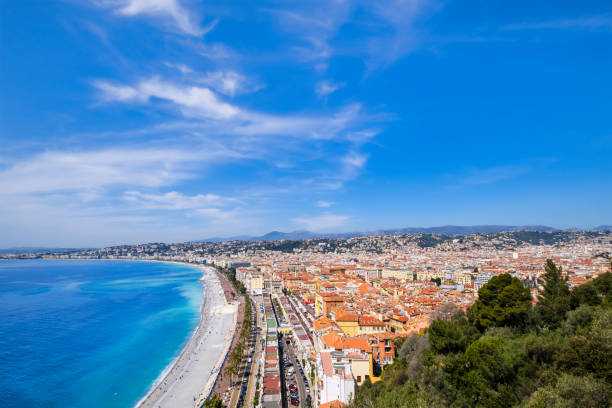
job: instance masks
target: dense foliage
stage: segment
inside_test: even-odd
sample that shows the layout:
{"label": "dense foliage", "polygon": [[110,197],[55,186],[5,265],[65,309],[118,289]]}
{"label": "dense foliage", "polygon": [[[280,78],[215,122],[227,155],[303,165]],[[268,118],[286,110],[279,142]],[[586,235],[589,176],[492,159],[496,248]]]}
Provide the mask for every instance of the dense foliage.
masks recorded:
{"label": "dense foliage", "polygon": [[560,269],[553,262],[547,262],[543,289],[535,308],[531,304],[529,291],[523,288],[519,280],[505,274],[494,278],[479,290],[479,299],[466,314],[440,315],[422,335],[415,335],[398,343],[396,361],[384,369],[381,381],[373,385],[367,380],[358,390],[350,407],[511,407],[536,408],[585,407],[612,407],[612,273],[607,273],[575,289],[570,291]]}
{"label": "dense foliage", "polygon": [[252,304],[250,298],[246,293],[246,289],[242,283],[236,279],[236,272],[235,268],[225,268],[216,266],[217,270],[228,278],[235,290],[244,296],[244,309],[242,325],[239,336],[239,341],[233,348],[229,356],[225,365],[224,372],[232,378],[239,373],[241,365],[244,361],[245,353],[247,350],[245,343],[251,334],[253,326],[253,313]]}
{"label": "dense foliage", "polygon": [[202,407],[203,408],[223,408],[224,406],[221,398],[216,394],[212,394],[204,403]]}

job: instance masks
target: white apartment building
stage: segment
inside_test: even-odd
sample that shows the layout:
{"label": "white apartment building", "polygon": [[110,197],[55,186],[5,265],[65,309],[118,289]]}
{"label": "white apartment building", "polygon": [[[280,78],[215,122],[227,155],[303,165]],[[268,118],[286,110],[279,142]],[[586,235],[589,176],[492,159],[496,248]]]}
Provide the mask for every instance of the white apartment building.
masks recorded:
{"label": "white apartment building", "polygon": [[474,291],[477,295],[478,290],[488,282],[493,276],[491,273],[482,273],[478,275],[477,276],[474,282]]}
{"label": "white apartment building", "polygon": [[317,356],[317,406],[331,401],[338,400],[346,404],[350,402],[355,392],[355,384],[352,373],[350,361],[348,357],[344,352],[331,349],[327,349],[320,352]]}

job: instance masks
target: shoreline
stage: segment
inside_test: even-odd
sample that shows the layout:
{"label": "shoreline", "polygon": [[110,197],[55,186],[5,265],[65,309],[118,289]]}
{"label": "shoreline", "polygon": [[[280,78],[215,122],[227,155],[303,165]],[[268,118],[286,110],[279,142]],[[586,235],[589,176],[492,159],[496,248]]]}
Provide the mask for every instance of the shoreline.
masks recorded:
{"label": "shoreline", "polygon": [[[218,373],[220,367],[230,346],[236,326],[237,314],[237,306],[227,302],[225,293],[217,275],[214,267],[177,261],[169,261],[155,260],[152,262],[161,262],[192,266],[201,270],[203,275],[200,281],[203,286],[203,298],[200,310],[200,320],[190,338],[181,351],[178,357],[167,366],[153,383],[145,395],[135,404],[133,408],[163,408],[196,407],[201,405],[210,392]],[[222,348],[219,353],[210,354],[209,349]],[[232,315],[230,321],[223,319],[224,315]],[[218,331],[225,323],[226,332]]]}
{"label": "shoreline", "polygon": [[97,261],[156,262],[187,266],[199,269],[203,275],[198,279],[202,287],[202,300],[200,304],[200,319],[178,356],[163,369],[152,383],[142,398],[132,408],[165,408],[200,407],[209,395],[219,379],[220,370],[230,349],[233,345],[238,324],[240,303],[231,295],[233,289],[222,284],[223,277],[213,266],[192,263],[187,261],[154,259],[91,259],[55,259],[61,261]]}

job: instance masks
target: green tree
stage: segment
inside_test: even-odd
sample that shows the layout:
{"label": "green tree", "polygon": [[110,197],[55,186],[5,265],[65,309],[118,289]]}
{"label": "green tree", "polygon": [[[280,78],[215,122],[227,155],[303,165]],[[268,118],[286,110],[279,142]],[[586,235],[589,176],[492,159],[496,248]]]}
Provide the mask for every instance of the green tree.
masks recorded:
{"label": "green tree", "polygon": [[203,404],[203,408],[223,408],[224,406],[220,397],[216,394],[212,394]]}
{"label": "green tree", "polygon": [[594,308],[586,304],[583,304],[576,309],[571,311],[567,313],[565,322],[563,323],[562,330],[563,334],[567,336],[576,334],[584,330],[593,320]]}
{"label": "green tree", "polygon": [[444,321],[445,320],[434,320],[428,329],[429,341],[432,348],[438,353],[445,354],[464,351],[469,343],[467,335],[457,323]]}
{"label": "green tree", "polygon": [[557,364],[562,368],[569,371],[573,374],[579,375],[592,374],[596,377],[602,378],[612,384],[612,308],[598,308],[593,315],[593,320],[586,335],[578,335],[571,337],[563,349],[558,354],[558,360]]}
{"label": "green tree", "polygon": [[594,306],[602,304],[609,306],[612,305],[612,272],[607,272],[584,284],[579,286],[572,291],[570,300],[571,308],[574,309],[583,304]]}
{"label": "green tree", "polygon": [[509,357],[504,348],[503,340],[493,337],[479,339],[472,343],[467,349],[465,353],[467,364],[470,369],[479,371],[483,378],[493,385],[497,383],[502,382],[510,377],[512,373],[512,365]]}
{"label": "green tree", "polygon": [[539,315],[543,324],[547,327],[554,329],[558,328],[563,321],[567,312],[570,310],[570,293],[567,278],[562,275],[562,268],[556,266],[552,260],[548,259],[545,266],[544,280],[543,289],[538,296],[538,302],[536,306],[536,311]]}
{"label": "green tree", "polygon": [[607,384],[590,376],[580,377],[566,374],[562,374],[554,385],[550,385],[542,387],[535,391],[521,406],[523,408],[606,408],[612,404],[612,388]]}
{"label": "green tree", "polygon": [[229,356],[227,363],[225,367],[225,371],[226,375],[229,375],[233,383],[233,377],[238,373],[240,365],[242,361],[243,354],[244,348],[244,343],[238,343],[233,350]]}
{"label": "green tree", "polygon": [[479,330],[484,331],[487,327],[497,326],[524,327],[531,307],[531,295],[529,289],[525,288],[520,280],[507,274],[503,274],[494,277],[478,291],[479,298],[470,309],[469,313],[470,319]]}

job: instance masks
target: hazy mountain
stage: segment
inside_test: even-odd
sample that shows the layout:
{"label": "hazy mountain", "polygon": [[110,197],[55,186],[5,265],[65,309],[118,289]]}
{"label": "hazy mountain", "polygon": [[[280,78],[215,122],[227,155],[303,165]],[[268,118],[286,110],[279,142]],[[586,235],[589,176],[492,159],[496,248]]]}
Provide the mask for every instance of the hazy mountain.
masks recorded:
{"label": "hazy mountain", "polygon": [[295,240],[321,238],[349,238],[359,236],[388,235],[401,234],[414,234],[418,233],[429,234],[455,235],[481,233],[493,233],[505,231],[554,231],[558,229],[552,227],[540,225],[509,226],[503,225],[453,226],[455,225],[446,225],[448,226],[430,227],[410,227],[394,229],[384,229],[362,232],[330,233],[318,233],[305,230],[300,230],[289,232],[272,231],[262,236],[236,236],[225,238],[210,238],[201,240],[205,242],[215,242],[239,240],[252,241]]}

